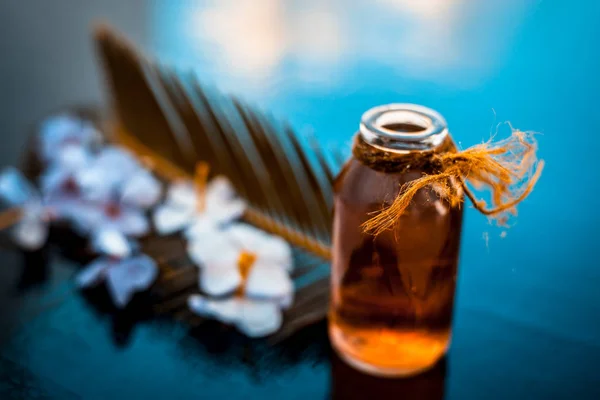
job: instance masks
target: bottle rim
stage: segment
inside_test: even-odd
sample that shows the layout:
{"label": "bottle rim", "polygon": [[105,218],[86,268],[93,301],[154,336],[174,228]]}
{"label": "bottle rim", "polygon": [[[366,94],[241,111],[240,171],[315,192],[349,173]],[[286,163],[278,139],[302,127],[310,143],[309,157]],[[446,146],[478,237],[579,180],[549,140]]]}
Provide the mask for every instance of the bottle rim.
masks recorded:
{"label": "bottle rim", "polygon": [[[364,141],[373,146],[387,150],[403,152],[417,150],[431,150],[442,144],[448,135],[447,123],[443,117],[436,111],[424,106],[406,103],[394,103],[371,108],[362,115],[359,134]],[[389,128],[390,125],[405,125],[411,127],[410,131]]]}

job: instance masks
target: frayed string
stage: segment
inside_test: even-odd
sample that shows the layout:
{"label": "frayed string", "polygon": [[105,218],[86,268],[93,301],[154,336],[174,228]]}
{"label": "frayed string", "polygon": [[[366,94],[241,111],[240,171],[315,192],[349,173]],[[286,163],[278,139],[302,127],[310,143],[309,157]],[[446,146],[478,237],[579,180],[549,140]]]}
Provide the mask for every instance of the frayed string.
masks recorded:
{"label": "frayed string", "polygon": [[[399,194],[390,206],[375,212],[373,216],[362,225],[365,232],[377,235],[393,227],[404,213],[419,190],[430,186],[453,207],[460,205],[463,200],[462,191],[478,211],[497,220],[501,224],[505,223],[509,214],[516,214],[515,206],[530,194],[542,173],[544,162],[536,158],[537,144],[533,133],[514,130],[509,138],[496,142],[489,141],[458,152],[431,153],[430,165],[435,166],[436,173],[425,175],[402,186]],[[484,200],[478,198],[468,184],[476,190],[490,189],[492,202],[491,208]]]}

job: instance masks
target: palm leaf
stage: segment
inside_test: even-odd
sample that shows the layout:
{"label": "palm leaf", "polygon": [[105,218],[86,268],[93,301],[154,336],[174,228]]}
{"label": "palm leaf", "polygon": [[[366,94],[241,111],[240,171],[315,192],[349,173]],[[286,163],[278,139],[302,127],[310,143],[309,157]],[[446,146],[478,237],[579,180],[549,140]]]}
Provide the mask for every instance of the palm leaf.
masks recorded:
{"label": "palm leaf", "polygon": [[[281,236],[297,247],[295,282],[298,289],[295,305],[288,313],[280,337],[285,336],[308,323],[323,319],[327,310],[328,288],[327,281],[331,234],[333,181],[339,167],[339,161],[332,164],[316,145],[307,146],[290,126],[232,96],[227,96],[206,88],[191,73],[183,74],[144,58],[132,45],[104,26],[98,30],[95,38],[111,91],[115,139],[136,152],[166,178],[191,177],[198,162],[205,161],[211,166],[211,174],[223,174],[232,182],[238,193],[250,206],[244,217],[246,221],[262,229]],[[163,239],[155,238],[152,245],[144,245],[168,272],[162,285],[157,285],[162,297],[157,310],[191,318],[184,309],[188,291],[197,290],[197,278],[188,261],[180,262],[186,251],[174,250],[174,257],[165,257],[169,250],[155,242]],[[172,271],[174,263],[183,264],[176,273]],[[334,154],[333,158],[340,160],[339,154]]]}

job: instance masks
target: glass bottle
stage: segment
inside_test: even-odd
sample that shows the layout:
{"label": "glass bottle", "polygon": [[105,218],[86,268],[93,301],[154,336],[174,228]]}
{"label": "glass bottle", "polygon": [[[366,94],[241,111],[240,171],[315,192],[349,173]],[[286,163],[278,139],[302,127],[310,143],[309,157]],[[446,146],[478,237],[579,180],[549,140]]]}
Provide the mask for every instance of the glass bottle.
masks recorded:
{"label": "glass bottle", "polygon": [[364,232],[362,224],[385,206],[390,205],[406,183],[434,171],[428,162],[411,162],[426,159],[428,155],[455,149],[443,117],[432,109],[410,104],[392,104],[373,108],[364,114],[355,141],[354,154],[346,164],[335,183],[332,267],[332,295],[329,323],[329,333],[334,348],[345,361],[362,371],[382,376],[404,376],[414,374],[432,367],[445,353],[449,345],[462,221],[462,208],[451,205],[438,195],[435,187],[428,187],[418,192],[407,209],[393,227],[376,236]]}

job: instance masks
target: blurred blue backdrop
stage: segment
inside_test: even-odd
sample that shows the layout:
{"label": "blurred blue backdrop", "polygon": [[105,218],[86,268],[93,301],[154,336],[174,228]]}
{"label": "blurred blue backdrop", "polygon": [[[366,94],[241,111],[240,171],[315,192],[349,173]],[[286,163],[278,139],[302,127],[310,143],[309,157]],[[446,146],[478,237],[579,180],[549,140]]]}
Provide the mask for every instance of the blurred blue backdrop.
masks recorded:
{"label": "blurred blue backdrop", "polygon": [[[597,259],[599,214],[597,188],[600,176],[596,153],[600,147],[598,100],[600,89],[600,2],[593,0],[381,0],[375,1],[313,0],[131,1],[110,0],[99,2],[21,0],[0,5],[0,69],[2,164],[14,163],[24,144],[26,128],[37,118],[63,105],[103,102],[106,97],[88,33],[91,21],[106,20],[163,63],[194,71],[204,80],[228,92],[238,94],[289,120],[298,131],[315,135],[324,148],[348,148],[363,111],[376,105],[392,102],[417,102],[442,112],[456,140],[465,148],[489,138],[499,122],[510,121],[514,127],[539,132],[540,156],[548,164],[533,194],[519,207],[519,217],[503,239],[502,232],[467,205],[455,329],[450,368],[449,394],[451,398],[481,397],[485,394],[463,385],[470,380],[504,386],[501,398],[518,397],[535,384],[539,395],[575,393],[595,384],[597,375],[591,364],[600,354],[600,263]],[[145,371],[170,383],[171,390],[189,393],[197,383],[210,386],[211,379],[176,376],[171,363],[150,364]],[[135,337],[133,346],[118,357],[127,364],[143,353],[165,361],[170,344]],[[288,382],[304,383],[299,398],[322,391],[327,382],[321,367],[298,369]],[[29,347],[42,349],[43,359],[33,357],[29,368],[48,374],[52,366],[44,359],[63,355],[52,351],[47,337],[32,337]],[[245,390],[261,395],[263,386],[252,384],[248,377],[225,371]],[[98,357],[102,357],[101,329],[89,327],[86,335],[96,335]],[[139,393],[137,383],[124,386],[129,397]],[[81,374],[93,374],[94,366],[79,365]],[[227,393],[228,387],[215,385],[211,393]],[[527,370],[527,379],[514,377],[516,369]],[[558,384],[558,388],[543,387],[543,382]],[[499,134],[511,133],[505,125]]]}
{"label": "blurred blue backdrop", "polygon": [[[323,147],[348,147],[363,112],[373,106],[391,102],[413,102],[434,108],[444,115],[456,140],[465,148],[488,139],[500,122],[510,121],[515,128],[539,132],[540,155],[548,164],[534,193],[519,208],[519,218],[503,239],[501,232],[467,205],[467,222],[463,237],[459,309],[489,310],[519,318],[515,323],[551,329],[561,336],[592,340],[600,336],[600,321],[591,316],[600,315],[600,296],[591,281],[600,282],[595,244],[600,217],[595,185],[600,182],[600,172],[594,152],[600,150],[600,118],[596,98],[600,88],[600,23],[600,3],[593,1],[494,0],[490,1],[451,0],[309,1],[254,0],[189,3],[186,7],[169,2],[158,2],[154,6],[149,50],[165,63],[196,70],[201,78],[229,92],[238,93],[291,120],[296,129],[316,135]],[[498,135],[510,135],[509,126],[503,126]]]}

